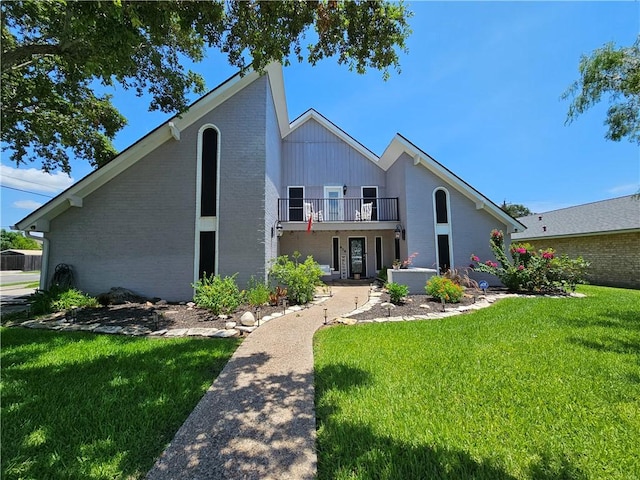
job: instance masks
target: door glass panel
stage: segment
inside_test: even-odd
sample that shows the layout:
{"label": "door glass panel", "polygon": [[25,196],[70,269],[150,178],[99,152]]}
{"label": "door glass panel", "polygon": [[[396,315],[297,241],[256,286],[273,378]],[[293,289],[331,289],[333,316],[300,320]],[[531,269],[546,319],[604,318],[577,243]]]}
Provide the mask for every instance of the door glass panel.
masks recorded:
{"label": "door glass panel", "polygon": [[324,215],[325,221],[342,221],[343,219],[342,187],[325,187],[325,209]]}
{"label": "door glass panel", "polygon": [[358,238],[349,240],[350,260],[351,273],[352,275],[356,274],[365,275],[364,252],[364,238]]}

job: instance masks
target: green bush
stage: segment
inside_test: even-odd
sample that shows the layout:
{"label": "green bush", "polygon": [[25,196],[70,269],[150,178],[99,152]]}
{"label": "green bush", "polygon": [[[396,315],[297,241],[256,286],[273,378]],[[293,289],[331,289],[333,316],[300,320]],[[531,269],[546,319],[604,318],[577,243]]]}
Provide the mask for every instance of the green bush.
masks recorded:
{"label": "green bush", "polygon": [[318,263],[314,261],[312,256],[308,256],[306,260],[302,263],[299,262],[300,253],[296,251],[293,256],[293,261],[286,255],[276,258],[270,270],[270,276],[278,282],[287,286],[287,298],[291,304],[305,304],[312,300],[314,295],[316,286],[321,285],[320,279],[322,275],[322,271]]}
{"label": "green bush", "polygon": [[269,301],[270,294],[270,290],[268,286],[265,282],[258,281],[253,275],[249,281],[247,286],[246,297],[247,301],[250,305],[254,307],[262,305]]}
{"label": "green bush", "polygon": [[441,301],[443,300],[449,303],[459,303],[464,293],[464,288],[457,284],[449,278],[438,276],[433,276],[428,281],[425,287],[425,290],[427,294]]}
{"label": "green bush", "polygon": [[561,291],[574,290],[576,285],[584,282],[585,275],[589,264],[580,257],[571,259],[565,255],[557,258],[553,249],[535,251],[532,245],[524,243],[513,244],[510,249],[511,261],[507,256],[504,250],[503,232],[496,230],[492,230],[490,240],[490,245],[498,262],[488,261],[481,263],[477,255],[472,255],[471,260],[476,263],[472,267],[478,271],[495,274],[510,291],[530,291],[547,293]]}
{"label": "green bush", "polygon": [[232,276],[221,277],[213,274],[209,277],[205,274],[202,278],[192,285],[195,290],[195,294],[193,300],[199,307],[210,309],[216,315],[233,313],[243,301],[243,295],[240,291],[235,280],[236,274]]}
{"label": "green bush", "polygon": [[399,284],[394,282],[386,283],[386,288],[389,293],[390,297],[391,303],[396,304],[400,304],[405,297],[409,294],[409,290],[408,286]]}
{"label": "green bush", "polygon": [[387,283],[388,277],[387,278],[387,273],[388,267],[384,266],[382,266],[382,268],[378,271],[377,276],[377,277],[385,283]]}
{"label": "green bush", "polygon": [[98,304],[96,299],[74,288],[61,288],[53,285],[49,290],[38,290],[30,297],[31,311],[33,314],[38,315],[62,311],[75,307],[79,308],[84,307],[94,307]]}

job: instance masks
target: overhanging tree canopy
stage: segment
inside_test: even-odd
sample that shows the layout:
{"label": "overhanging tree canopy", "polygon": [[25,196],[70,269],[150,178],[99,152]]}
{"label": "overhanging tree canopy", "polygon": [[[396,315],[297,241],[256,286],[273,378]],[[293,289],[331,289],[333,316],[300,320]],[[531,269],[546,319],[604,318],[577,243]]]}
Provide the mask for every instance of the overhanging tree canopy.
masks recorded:
{"label": "overhanging tree canopy", "polygon": [[582,55],[579,66],[580,79],[573,83],[568,90],[564,93],[563,98],[573,97],[567,116],[567,123],[571,122],[602,99],[606,94],[610,103],[605,124],[608,128],[605,137],[616,142],[626,138],[630,141],[640,144],[640,35],[632,46],[616,48],[612,42],[596,50],[590,56]]}
{"label": "overhanging tree canopy", "polygon": [[[110,95],[97,95],[93,88],[96,80],[106,86],[118,84],[141,95],[147,92],[151,95],[150,111],[179,112],[186,109],[188,92],[205,93],[204,80],[200,75],[183,67],[181,59],[186,57],[196,62],[202,61],[208,48],[219,49],[227,54],[229,62],[241,70],[250,67],[259,71],[274,60],[287,65],[291,58],[315,64],[323,58],[333,57],[352,70],[363,73],[369,68],[379,69],[388,77],[390,67],[399,70],[398,50],[406,50],[405,41],[410,32],[407,21],[411,14],[402,4],[379,1],[340,2],[336,1],[184,1],[142,2],[117,0],[97,2],[44,2],[36,1],[2,2],[1,115],[1,139],[16,164],[39,160],[44,171],[61,170],[70,173],[70,155],[99,167],[117,154],[110,140],[127,122],[112,104]],[[305,43],[305,34],[312,29],[315,41]]]}

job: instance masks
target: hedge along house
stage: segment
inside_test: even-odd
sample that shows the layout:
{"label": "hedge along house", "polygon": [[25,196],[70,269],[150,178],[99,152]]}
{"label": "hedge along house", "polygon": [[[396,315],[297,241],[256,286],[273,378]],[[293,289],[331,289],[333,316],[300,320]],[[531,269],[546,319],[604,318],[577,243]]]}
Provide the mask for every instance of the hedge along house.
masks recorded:
{"label": "hedge along house", "polygon": [[303,256],[312,255],[332,277],[373,277],[379,269],[416,251],[414,266],[448,268],[467,267],[471,253],[489,256],[488,235],[494,227],[509,233],[525,227],[402,136],[397,134],[380,158],[312,109],[289,124],[281,65],[273,64],[261,75],[256,72],[233,76],[190,106],[186,112],[168,121],[18,223],[14,228],[45,233],[41,288],[47,288],[56,265],[63,263],[73,266],[77,287],[93,295],[119,285],[142,295],[175,301],[192,298],[192,283],[206,273],[236,276],[241,287],[253,276],[265,278],[274,257],[299,251]]}
{"label": "hedge along house", "polygon": [[572,258],[581,256],[591,264],[587,272],[587,280],[592,284],[640,289],[640,200],[635,194],[622,197],[565,208],[520,218],[519,220],[527,226],[526,230],[513,235],[514,241],[531,243],[536,249],[552,248],[559,254],[565,254]]}

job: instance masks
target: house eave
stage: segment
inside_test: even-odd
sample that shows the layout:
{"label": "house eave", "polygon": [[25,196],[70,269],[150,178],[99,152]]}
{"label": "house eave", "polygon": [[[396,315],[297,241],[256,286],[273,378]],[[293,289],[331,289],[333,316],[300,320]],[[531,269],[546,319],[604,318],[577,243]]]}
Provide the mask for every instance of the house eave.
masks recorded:
{"label": "house eave", "polygon": [[502,210],[497,205],[459,177],[445,167],[428,154],[417,147],[401,135],[397,133],[380,158],[380,165],[386,172],[400,157],[404,153],[408,154],[413,160],[413,166],[422,166],[438,177],[455,187],[461,193],[475,204],[476,210],[484,210],[500,220],[508,226],[508,233],[511,233],[525,230],[526,226]]}
{"label": "house eave", "polygon": [[[241,71],[223,82],[207,94],[190,105],[185,113],[176,115],[156,128],[126,149],[105,165],[92,172],[17,223],[15,226],[18,230],[48,232],[50,221],[72,206],[81,208],[84,198],[114,178],[167,141],[180,141],[180,133],[198,120],[254,81],[261,77],[259,73],[251,71],[243,75]],[[289,128],[283,84],[282,69],[279,64],[270,64],[264,71],[268,75],[274,99],[281,135],[285,135]]]}
{"label": "house eave", "polygon": [[635,229],[624,229],[603,231],[570,233],[565,234],[543,235],[538,235],[526,236],[526,232],[516,238],[512,239],[515,241],[533,241],[548,240],[569,238],[588,237],[620,234],[633,233],[640,233],[640,227]]}

